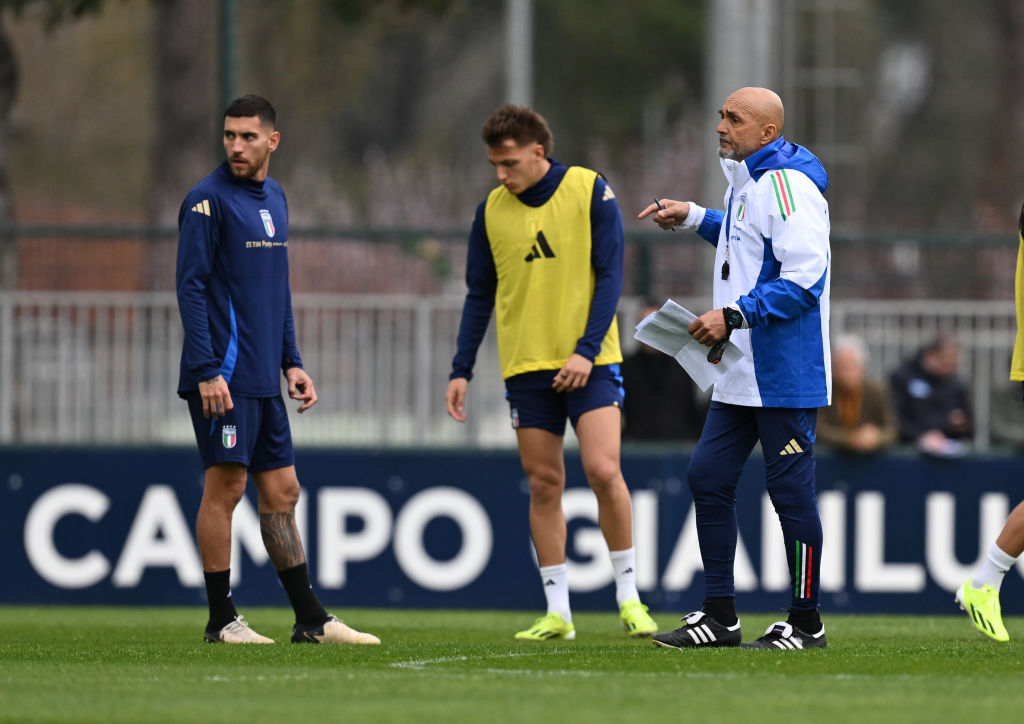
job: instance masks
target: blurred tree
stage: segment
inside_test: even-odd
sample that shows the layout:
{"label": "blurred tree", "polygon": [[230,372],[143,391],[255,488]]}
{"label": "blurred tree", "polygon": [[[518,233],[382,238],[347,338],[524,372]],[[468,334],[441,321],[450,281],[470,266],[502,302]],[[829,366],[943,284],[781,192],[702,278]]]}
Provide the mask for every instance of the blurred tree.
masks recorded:
{"label": "blurred tree", "polygon": [[13,216],[13,205],[7,165],[7,140],[9,136],[9,121],[11,109],[17,93],[18,81],[18,70],[16,58],[4,28],[2,18],[0,18],[0,220],[5,221],[11,220]]}
{"label": "blurred tree", "polygon": [[[154,176],[150,191],[149,217],[152,222],[175,225],[182,194],[208,172],[219,152],[217,129],[221,123],[216,105],[217,51],[217,25],[208,0],[155,0],[158,15],[153,27],[157,92],[156,139],[154,146]],[[334,15],[341,26],[357,26],[389,15],[402,25],[413,24],[420,19],[446,15],[459,0],[322,0],[317,12],[304,13],[318,27],[333,25],[322,10]],[[265,50],[276,45],[272,42],[249,45],[255,55],[238,59],[248,87],[239,93],[251,92],[268,95],[273,103],[281,105],[285,101],[266,87],[262,72],[250,73],[250,62],[260,65],[268,61],[295,79],[304,74],[299,57],[282,64],[279,56]],[[318,62],[336,51],[336,35],[321,45],[313,32],[293,39],[296,47],[315,51],[308,56],[314,68],[320,67]],[[366,124],[380,132],[390,124],[408,122],[407,113],[377,113]],[[393,58],[403,63],[414,63],[421,43],[400,43],[393,50]],[[279,21],[303,14],[293,3],[283,3],[269,13]],[[358,123],[343,138],[359,145]],[[279,38],[284,22],[273,22],[269,30]],[[286,116],[281,120],[293,130],[297,120]],[[309,112],[308,104],[315,103],[310,94],[302,105]],[[315,122],[322,122],[321,114],[313,112]],[[398,73],[394,77],[411,79],[407,74]],[[406,87],[402,96],[414,89]]]}
{"label": "blurred tree", "polygon": [[0,218],[8,221],[13,219],[13,204],[7,165],[7,143],[10,112],[18,91],[18,65],[3,23],[3,11],[11,11],[18,17],[29,10],[38,11],[47,30],[51,30],[67,19],[72,19],[100,9],[105,0],[0,0]]}
{"label": "blurred tree", "polygon": [[1024,4],[1018,0],[998,0],[994,3],[995,51],[994,74],[997,100],[988,110],[987,119],[987,162],[974,206],[973,221],[983,228],[999,230],[1011,228],[1024,195],[1024,130],[1024,56]]}
{"label": "blurred tree", "polygon": [[[501,3],[451,0],[424,3],[395,0],[341,2],[337,0],[295,0],[261,7],[264,12],[244,15],[240,32],[246,39],[238,65],[242,88],[263,90],[278,106],[284,152],[275,161],[275,176],[301,204],[293,204],[296,223],[321,223],[405,225],[449,223],[453,213],[465,214],[465,169],[469,155],[485,176],[486,168],[476,148],[480,125],[487,112],[502,100]],[[263,48],[295,49],[285,62]],[[470,197],[480,188],[478,177]]]}
{"label": "blurred tree", "polygon": [[352,24],[360,22],[372,17],[375,12],[384,12],[390,14],[415,12],[423,12],[433,15],[443,15],[460,6],[465,4],[465,0],[324,0],[329,8],[346,24]]}
{"label": "blurred tree", "polygon": [[1019,119],[1024,107],[1024,52],[1020,41],[1024,26],[1024,3],[1014,0],[944,6],[942,12],[935,12],[935,0],[905,0],[899,3],[876,3],[883,47],[878,55],[878,83],[868,116],[876,126],[884,115],[884,133],[875,133],[869,160],[866,229],[927,229],[944,232],[968,229],[978,232],[1013,230],[1019,208],[1024,159],[1018,151],[1024,140],[1024,128]]}
{"label": "blurred tree", "polygon": [[604,144],[613,163],[633,153],[644,140],[657,143],[673,120],[691,108],[700,109],[705,29],[703,0],[677,0],[637,4],[611,0],[536,0],[534,71],[537,105],[559,132],[555,141],[566,157],[584,158],[593,143]]}
{"label": "blurred tree", "polygon": [[[487,190],[492,179],[479,142],[480,127],[489,112],[506,100],[503,2],[378,0],[292,0],[244,17],[242,33],[247,39],[239,69],[244,85],[266,87],[283,111],[283,142],[289,150],[277,162],[276,176],[304,200],[295,212],[318,221],[382,225],[429,225],[462,223],[472,207],[468,202]],[[663,165],[681,175],[679,127],[702,109],[701,102],[703,0],[649,0],[639,3],[614,3],[609,0],[534,0],[534,103],[556,128],[556,157],[571,163],[588,163],[606,172],[629,170],[645,174],[643,188],[668,185],[648,181],[649,169]],[[282,63],[263,48],[302,48]],[[709,135],[706,120],[700,131]]]}
{"label": "blurred tree", "polygon": [[156,19],[152,30],[156,81],[156,132],[153,147],[153,177],[150,184],[149,219],[155,223],[176,226],[179,208],[187,190],[209,173],[218,156],[220,119],[216,106],[217,96],[216,13],[212,12],[210,0],[155,0]]}

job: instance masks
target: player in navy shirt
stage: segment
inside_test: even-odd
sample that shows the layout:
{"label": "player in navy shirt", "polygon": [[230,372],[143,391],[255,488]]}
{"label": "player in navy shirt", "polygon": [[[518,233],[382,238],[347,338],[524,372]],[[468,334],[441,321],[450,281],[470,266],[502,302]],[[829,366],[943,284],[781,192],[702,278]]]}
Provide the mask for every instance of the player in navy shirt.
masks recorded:
{"label": "player in navy shirt", "polygon": [[274,643],[252,630],[235,609],[230,590],[231,517],[243,495],[250,472],[257,487],[262,539],[296,614],[292,642],[380,644],[376,636],[355,631],[323,609],[311,588],[306,560],[293,513],[300,490],[295,468],[289,424],[280,385],[281,373],[287,379],[289,396],[300,402],[300,414],[318,402],[313,382],[303,368],[296,342],[288,274],[287,244],[288,208],[282,188],[267,175],[270,157],[280,142],[273,105],[257,95],[235,99],[225,112],[223,141],[227,160],[189,192],[180,210],[176,284],[184,336],[178,392],[188,403],[205,471],[204,490],[195,529],[203,566],[210,612],[204,639],[212,643]]}

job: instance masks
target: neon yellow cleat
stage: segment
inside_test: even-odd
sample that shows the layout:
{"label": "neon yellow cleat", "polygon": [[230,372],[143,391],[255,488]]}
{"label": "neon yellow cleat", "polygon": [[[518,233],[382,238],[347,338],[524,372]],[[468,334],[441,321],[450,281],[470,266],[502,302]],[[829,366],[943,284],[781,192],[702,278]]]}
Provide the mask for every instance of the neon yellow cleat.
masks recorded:
{"label": "neon yellow cleat", "polygon": [[974,589],[969,579],[957,591],[955,598],[961,609],[967,612],[975,628],[981,633],[996,641],[1003,642],[1009,641],[1009,636],[1002,621],[998,591],[992,585],[986,585],[979,589]]}
{"label": "neon yellow cleat", "polygon": [[576,634],[574,624],[565,622],[559,613],[549,613],[536,619],[530,628],[516,633],[515,638],[519,640],[538,641],[543,641],[556,639],[573,640]]}
{"label": "neon yellow cleat", "polygon": [[633,598],[624,602],[620,608],[620,618],[624,630],[633,638],[648,638],[658,631],[658,626],[648,613],[648,607],[642,604],[639,598]]}

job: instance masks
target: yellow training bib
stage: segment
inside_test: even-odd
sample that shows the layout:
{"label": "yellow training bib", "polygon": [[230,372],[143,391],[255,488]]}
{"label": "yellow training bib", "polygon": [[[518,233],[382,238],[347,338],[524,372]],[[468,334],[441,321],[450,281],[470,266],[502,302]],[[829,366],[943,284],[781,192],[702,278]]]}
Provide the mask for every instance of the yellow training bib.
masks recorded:
{"label": "yellow training bib", "polygon": [[1024,208],[1022,208],[1019,226],[1019,242],[1017,265],[1015,279],[1015,295],[1017,326],[1016,337],[1012,355],[1010,375],[1011,381],[1024,381]]}
{"label": "yellow training bib", "polygon": [[[574,351],[587,323],[595,285],[595,277],[591,261],[591,234],[590,211],[596,172],[579,167],[570,167],[552,197],[540,207],[529,207],[503,187],[497,187],[489,194],[485,208],[485,225],[497,273],[496,324],[499,356],[503,378],[533,371],[559,369]],[[621,362],[617,323],[613,318],[594,363],[603,365]]]}

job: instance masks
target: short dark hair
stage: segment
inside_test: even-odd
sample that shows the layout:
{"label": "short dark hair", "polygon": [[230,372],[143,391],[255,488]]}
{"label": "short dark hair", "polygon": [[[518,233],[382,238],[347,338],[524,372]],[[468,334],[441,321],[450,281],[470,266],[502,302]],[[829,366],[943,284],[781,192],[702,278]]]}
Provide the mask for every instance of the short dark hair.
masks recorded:
{"label": "short dark hair", "polygon": [[519,146],[524,146],[530,143],[537,143],[543,146],[546,155],[550,155],[553,148],[553,135],[544,117],[529,107],[506,104],[495,110],[484,124],[481,135],[486,145],[490,147],[497,147],[506,139],[511,139]]}
{"label": "short dark hair", "polygon": [[235,118],[246,118],[255,116],[259,118],[261,122],[268,125],[276,130],[276,112],[272,104],[266,99],[260,96],[251,94],[235,98],[224,111],[224,118],[230,117]]}

